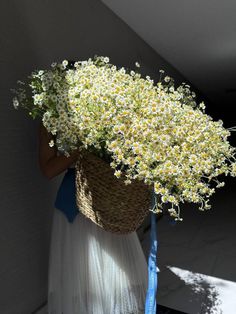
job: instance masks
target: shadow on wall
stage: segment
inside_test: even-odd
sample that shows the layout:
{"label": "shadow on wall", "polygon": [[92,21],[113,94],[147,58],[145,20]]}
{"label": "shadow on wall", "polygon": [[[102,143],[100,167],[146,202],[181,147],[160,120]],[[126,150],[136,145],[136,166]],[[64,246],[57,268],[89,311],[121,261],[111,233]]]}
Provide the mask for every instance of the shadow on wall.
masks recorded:
{"label": "shadow on wall", "polygon": [[37,38],[34,37],[34,32],[25,18],[23,3],[18,3],[14,1],[5,1],[0,4],[1,8],[1,53],[0,64],[2,76],[0,97],[1,101],[0,127],[1,145],[1,194],[0,245],[1,249],[0,272],[0,288],[1,292],[0,301],[0,313],[8,314],[17,313],[29,313],[46,299],[47,283],[47,268],[49,231],[51,224],[52,207],[51,202],[53,192],[52,185],[39,173],[37,154],[37,122],[28,118],[24,112],[15,110],[12,105],[12,96],[10,89],[15,87],[18,79],[24,79],[32,70],[36,64],[42,64],[42,56],[36,44]]}

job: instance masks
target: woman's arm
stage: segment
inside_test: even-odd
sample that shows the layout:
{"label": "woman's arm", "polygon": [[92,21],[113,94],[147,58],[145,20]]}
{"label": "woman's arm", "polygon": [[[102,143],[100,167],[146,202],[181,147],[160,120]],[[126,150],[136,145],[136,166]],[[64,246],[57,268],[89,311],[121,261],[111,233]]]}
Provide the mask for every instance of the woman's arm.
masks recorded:
{"label": "woman's arm", "polygon": [[70,154],[70,158],[63,155],[59,156],[57,156],[57,150],[55,146],[51,147],[49,145],[49,141],[54,138],[52,134],[47,131],[41,121],[39,129],[39,165],[43,175],[49,179],[51,179],[64,171],[73,163],[77,160],[79,152],[79,150],[75,150],[74,152]]}

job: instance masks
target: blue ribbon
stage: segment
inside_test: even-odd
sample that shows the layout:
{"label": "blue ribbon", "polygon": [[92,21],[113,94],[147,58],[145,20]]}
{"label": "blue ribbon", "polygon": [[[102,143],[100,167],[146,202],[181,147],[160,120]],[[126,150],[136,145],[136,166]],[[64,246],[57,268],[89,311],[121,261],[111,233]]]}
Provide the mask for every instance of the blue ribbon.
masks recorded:
{"label": "blue ribbon", "polygon": [[[145,314],[156,314],[156,297],[158,282],[158,278],[157,273],[159,270],[157,267],[157,245],[156,220],[156,214],[152,212],[151,215],[151,222],[150,243],[150,251],[148,261],[148,288],[146,296],[145,310]],[[154,188],[152,191],[152,208],[156,203]]]}
{"label": "blue ribbon", "polygon": [[54,205],[54,207],[62,211],[67,218],[67,220],[72,224],[74,220],[79,211],[79,209],[76,204],[76,184],[75,186],[76,173],[75,168],[67,168],[67,171],[64,176],[60,186],[57,193],[56,199]]}

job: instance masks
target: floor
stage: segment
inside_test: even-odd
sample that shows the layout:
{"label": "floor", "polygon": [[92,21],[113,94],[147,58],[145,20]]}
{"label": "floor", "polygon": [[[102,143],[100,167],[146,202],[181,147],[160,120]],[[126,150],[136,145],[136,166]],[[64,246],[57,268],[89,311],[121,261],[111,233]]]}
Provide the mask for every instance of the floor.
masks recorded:
{"label": "floor", "polygon": [[[186,313],[197,314],[236,314],[236,204],[236,190],[235,185],[228,185],[228,189],[222,188],[211,198],[212,209],[201,213],[195,205],[190,205],[180,206],[183,208],[182,212],[183,222],[173,223],[169,216],[165,215],[159,220],[157,225],[158,245],[158,266],[160,270],[158,274],[158,295],[157,302],[161,305]],[[149,244],[149,233],[142,242],[142,246],[146,256],[148,256]]]}

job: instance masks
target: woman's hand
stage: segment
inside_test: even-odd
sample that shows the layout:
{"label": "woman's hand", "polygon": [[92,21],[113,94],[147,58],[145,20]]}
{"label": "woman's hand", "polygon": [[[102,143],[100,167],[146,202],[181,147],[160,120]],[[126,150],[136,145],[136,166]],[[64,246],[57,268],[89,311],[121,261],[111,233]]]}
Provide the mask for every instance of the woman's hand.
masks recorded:
{"label": "woman's hand", "polygon": [[39,133],[39,166],[43,175],[49,179],[51,179],[66,170],[70,165],[76,161],[79,155],[79,149],[77,149],[72,152],[71,153],[69,157],[64,156],[66,155],[57,156],[57,149],[55,146],[51,147],[49,145],[50,140],[54,139],[52,134],[49,133],[42,123],[40,124]]}

